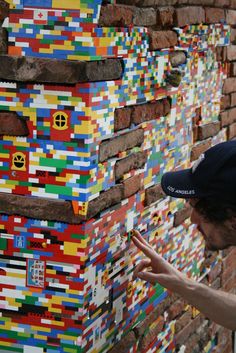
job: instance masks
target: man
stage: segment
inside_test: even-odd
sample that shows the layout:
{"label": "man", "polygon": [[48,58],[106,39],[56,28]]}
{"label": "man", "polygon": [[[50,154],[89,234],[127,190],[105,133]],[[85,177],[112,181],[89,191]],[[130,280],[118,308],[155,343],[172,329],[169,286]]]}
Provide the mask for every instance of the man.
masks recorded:
{"label": "man", "polygon": [[[236,246],[236,141],[227,141],[219,144],[211,148],[202,155],[192,168],[175,172],[170,172],[163,175],[161,183],[164,191],[169,196],[187,199],[192,207],[191,221],[196,224],[199,230],[202,234],[206,242],[206,247],[210,250],[217,250],[224,249],[230,246]],[[209,318],[219,324],[232,330],[236,330],[236,296],[220,290],[213,289],[203,284],[194,281],[187,277],[158,255],[142,237],[138,231],[134,230],[132,237],[134,243],[147,257],[139,263],[134,272],[134,276],[153,284],[158,283],[164,287],[180,295],[186,300]]]}

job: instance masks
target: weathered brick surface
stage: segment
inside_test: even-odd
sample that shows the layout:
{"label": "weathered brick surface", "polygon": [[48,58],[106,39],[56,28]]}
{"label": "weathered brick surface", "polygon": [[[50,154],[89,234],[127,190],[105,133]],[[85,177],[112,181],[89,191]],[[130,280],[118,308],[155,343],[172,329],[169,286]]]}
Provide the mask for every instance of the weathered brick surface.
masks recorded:
{"label": "weathered brick surface", "polygon": [[191,161],[194,161],[198,159],[198,157],[208,149],[211,147],[211,139],[208,139],[201,142],[197,143],[192,147],[191,154]]}
{"label": "weathered brick surface", "polygon": [[172,47],[176,46],[178,41],[177,33],[169,30],[170,31],[150,31],[150,50],[156,50]]}
{"label": "weathered brick surface", "polygon": [[236,60],[236,45],[231,45],[226,49],[227,51],[227,57],[228,61],[232,61]]}
{"label": "weathered brick surface", "polygon": [[89,219],[93,217],[102,211],[114,205],[119,203],[124,197],[124,189],[123,185],[119,184],[103,192],[95,199],[89,202],[88,209],[87,217],[85,218]]}
{"label": "weathered brick surface", "polygon": [[203,320],[203,319],[200,315],[190,321],[181,331],[176,334],[176,343],[177,345],[181,345],[184,344],[187,339],[190,335],[196,331],[196,330],[201,324]]}
{"label": "weathered brick surface", "polygon": [[9,5],[6,1],[2,0],[0,0],[0,21],[2,21],[7,17],[9,16]]}
{"label": "weathered brick surface", "polygon": [[155,185],[146,189],[145,194],[145,206],[148,206],[153,203],[159,200],[165,196],[165,195],[162,189],[160,184],[156,184],[158,185]]}
{"label": "weathered brick surface", "polygon": [[192,320],[192,312],[190,307],[189,306],[188,310],[183,313],[176,321],[175,328],[175,332],[176,334],[182,330],[183,330],[186,325]]}
{"label": "weathered brick surface", "polygon": [[230,96],[230,103],[231,107],[235,107],[236,105],[236,93],[232,93]]}
{"label": "weathered brick surface", "polygon": [[170,106],[170,102],[168,99],[164,99],[162,100],[161,100],[150,103],[139,105],[134,106],[132,110],[131,117],[131,122],[137,125],[143,122],[153,120],[158,118],[162,116],[166,116],[170,111],[171,107]]}
{"label": "weathered brick surface", "polygon": [[81,218],[74,215],[73,209],[71,203],[67,201],[52,200],[43,198],[36,198],[24,196],[0,193],[0,213],[11,215],[17,215],[24,216],[30,218],[46,220],[58,221],[77,224],[81,222]]}
{"label": "weathered brick surface", "polygon": [[213,23],[218,23],[225,22],[226,17],[225,12],[225,10],[220,8],[215,8],[211,7],[209,8],[205,8],[206,16],[206,23],[210,24]]}
{"label": "weathered brick surface", "polygon": [[133,24],[136,26],[152,26],[156,25],[157,21],[157,13],[155,9],[151,8],[136,8],[134,12]]}
{"label": "weathered brick surface", "polygon": [[225,47],[217,47],[216,50],[216,60],[220,62],[225,62],[227,59],[227,48]]}
{"label": "weathered brick surface", "polygon": [[114,119],[114,131],[117,131],[130,127],[131,121],[131,111],[132,111],[130,107],[126,107],[124,108],[117,109],[115,110]]}
{"label": "weathered brick surface", "polygon": [[236,20],[236,11],[234,10],[226,10],[226,20],[227,24],[235,26]]}
{"label": "weathered brick surface", "polygon": [[121,77],[123,71],[121,61],[117,59],[111,59],[102,61],[86,62],[79,62],[67,60],[63,60],[29,57],[21,57],[5,55],[0,55],[0,78],[5,79],[23,82],[35,81],[39,83],[47,82],[50,83],[61,83],[74,84],[80,82],[106,81],[107,80],[117,79]]}
{"label": "weathered brick surface", "polygon": [[216,135],[220,130],[221,129],[220,122],[213,122],[215,123],[204,124],[206,125],[199,126],[199,130],[198,135],[199,140],[204,140],[208,138]]}
{"label": "weathered brick surface", "polygon": [[26,121],[21,118],[14,112],[0,112],[0,135],[21,136],[27,136],[29,133],[28,127]]}
{"label": "weathered brick surface", "polygon": [[232,139],[236,137],[236,123],[232,123],[234,124],[229,125],[228,130],[228,139]]}
{"label": "weathered brick surface", "polygon": [[117,180],[121,179],[124,174],[127,173],[132,170],[142,168],[145,164],[147,161],[147,153],[145,152],[139,152],[131,154],[127,157],[120,160],[116,162],[115,167],[115,179]]}
{"label": "weathered brick surface", "polygon": [[230,94],[228,93],[236,92],[236,77],[230,77],[226,79],[223,86],[223,94]]}
{"label": "weathered brick surface", "polygon": [[171,321],[179,316],[184,310],[187,304],[186,301],[181,298],[177,300],[168,308],[167,312],[168,314],[168,320]]}
{"label": "weathered brick surface", "polygon": [[189,218],[191,214],[191,208],[190,206],[186,204],[185,207],[184,207],[180,210],[175,213],[174,218],[174,227],[176,227],[182,224],[185,220]]}
{"label": "weathered brick surface", "polygon": [[133,195],[138,192],[141,188],[141,177],[140,175],[136,175],[134,176],[129,178],[123,181],[124,190],[123,193],[123,198],[127,198]]}
{"label": "weathered brick surface", "polygon": [[[232,95],[224,95],[223,97],[222,95],[221,102],[221,110],[224,110],[230,107],[231,106],[232,106],[236,105],[236,104],[232,104]],[[235,95],[235,103],[236,101],[236,93]]]}
{"label": "weathered brick surface", "polygon": [[136,340],[136,339],[135,335],[133,331],[130,331],[126,336],[122,337],[122,339],[108,352],[111,353],[127,353],[129,352],[131,347],[135,344]]}
{"label": "weathered brick surface", "polygon": [[222,271],[222,263],[220,262],[218,262],[209,272],[207,276],[209,283],[213,283],[221,273]]}
{"label": "weathered brick surface", "polygon": [[236,76],[236,63],[235,62],[231,62],[229,66],[229,72],[230,76]]}
{"label": "weathered brick surface", "polygon": [[3,54],[7,54],[8,48],[8,39],[7,30],[4,28],[0,28],[0,52],[1,56]]}
{"label": "weathered brick surface", "polygon": [[132,148],[136,146],[140,146],[143,143],[144,139],[144,133],[143,129],[139,129],[135,130],[111,139],[106,141],[104,141],[100,144],[99,153],[99,158],[100,162],[103,162],[109,158],[118,155],[118,153]]}
{"label": "weathered brick surface", "polygon": [[178,66],[186,63],[187,59],[186,54],[182,51],[176,51],[171,53],[170,54],[170,61],[172,66],[174,67],[178,67]]}
{"label": "weathered brick surface", "polygon": [[179,27],[181,27],[192,24],[199,24],[205,22],[205,12],[203,8],[204,7],[190,7],[186,6],[188,7],[178,8],[175,11],[174,20],[174,24]]}
{"label": "weathered brick surface", "polygon": [[231,27],[230,35],[230,39],[232,44],[236,44],[236,28]]}
{"label": "weathered brick surface", "polygon": [[159,6],[166,6],[173,5],[177,4],[178,0],[116,0],[117,5],[118,4],[135,5],[141,7]]}
{"label": "weathered brick surface", "polygon": [[154,321],[148,331],[140,340],[138,347],[140,353],[144,353],[147,351],[148,347],[156,338],[159,333],[162,332],[162,331],[164,327],[165,321],[163,316],[160,316],[159,318]]}
{"label": "weathered brick surface", "polygon": [[157,10],[157,25],[163,28],[168,28],[173,26],[174,18],[174,7],[167,6],[165,7],[159,7]]}
{"label": "weathered brick surface", "polygon": [[110,27],[110,26],[127,27],[133,24],[134,8],[126,6],[106,5],[107,6],[102,6],[101,9],[99,21],[99,26]]}
{"label": "weathered brick surface", "polygon": [[221,113],[220,116],[221,126],[224,127],[230,125],[235,122],[236,122],[236,108],[233,108],[229,109]]}

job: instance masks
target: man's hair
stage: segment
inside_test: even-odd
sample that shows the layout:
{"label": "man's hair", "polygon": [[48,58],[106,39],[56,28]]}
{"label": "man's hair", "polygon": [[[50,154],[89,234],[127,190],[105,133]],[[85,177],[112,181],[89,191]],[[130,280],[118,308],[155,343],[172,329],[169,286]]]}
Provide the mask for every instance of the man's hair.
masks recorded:
{"label": "man's hair", "polygon": [[209,198],[204,198],[200,199],[195,205],[194,208],[202,215],[203,215],[206,220],[216,224],[222,224],[222,222],[226,221],[232,218],[232,217],[236,217],[236,200],[234,205],[231,202],[225,201],[219,198],[213,198],[207,197]]}

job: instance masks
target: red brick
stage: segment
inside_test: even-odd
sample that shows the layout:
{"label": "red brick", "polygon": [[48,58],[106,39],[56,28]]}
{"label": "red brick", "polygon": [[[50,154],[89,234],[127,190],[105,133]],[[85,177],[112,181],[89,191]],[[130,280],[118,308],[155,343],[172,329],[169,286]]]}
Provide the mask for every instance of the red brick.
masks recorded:
{"label": "red brick", "polygon": [[231,28],[230,35],[230,39],[232,44],[236,44],[236,29],[235,28]]}
{"label": "red brick", "polygon": [[157,320],[154,321],[149,329],[145,335],[144,335],[140,341],[138,346],[138,350],[142,352],[146,352],[150,344],[154,341],[155,341],[158,334],[163,331],[164,326],[165,322],[164,317],[160,316]]}
{"label": "red brick", "polygon": [[229,75],[232,76],[236,76],[236,63],[232,62],[231,62],[229,66]]}
{"label": "red brick", "polygon": [[136,26],[153,26],[157,24],[157,14],[155,9],[153,8],[143,8],[145,9],[136,8],[134,12],[133,24]]}
{"label": "red brick", "polygon": [[127,128],[129,128],[131,123],[131,108],[127,107],[118,109],[115,110],[114,119],[114,131],[118,131]]}
{"label": "red brick", "polygon": [[138,153],[133,153],[127,157],[124,158],[117,161],[115,165],[115,177],[116,181],[122,178],[123,175],[131,171],[132,170],[142,168],[145,164],[147,160],[147,153],[145,152],[136,152]]}
{"label": "red brick", "polygon": [[124,198],[127,198],[138,192],[141,188],[141,177],[140,175],[136,175],[134,176],[129,178],[123,181],[124,189]]}
{"label": "red brick", "polygon": [[175,11],[174,20],[174,24],[179,27],[183,27],[187,25],[195,24],[199,24],[205,22],[205,12],[203,8],[204,7],[193,6],[189,7],[188,5],[187,7],[177,8]]}
{"label": "red brick", "polygon": [[230,3],[230,0],[215,0],[214,3],[215,6],[217,7],[221,7],[221,8],[225,7],[229,7]]}
{"label": "red brick", "polygon": [[226,10],[226,20],[227,24],[231,25],[235,25],[236,21],[236,11],[234,10]]}
{"label": "red brick", "polygon": [[177,318],[175,325],[175,332],[176,334],[185,328],[192,320],[192,311],[189,307],[188,311],[184,312],[181,316]]}
{"label": "red brick", "polygon": [[21,136],[27,136],[29,133],[27,122],[21,118],[14,112],[0,112],[0,135]]}
{"label": "red brick", "polygon": [[122,337],[118,344],[116,344],[110,351],[109,349],[109,353],[128,353],[133,345],[136,343],[136,339],[135,335],[133,331],[130,331],[127,335]]}
{"label": "red brick", "polygon": [[10,194],[0,193],[0,199],[1,209],[5,211],[3,212],[8,215],[17,215],[32,218],[53,221],[59,221],[67,223],[71,223],[76,224],[81,223],[82,219],[78,216],[75,216],[73,210],[71,202],[67,201],[46,199],[46,198],[23,196]]}
{"label": "red brick", "polygon": [[168,28],[173,26],[174,18],[174,8],[172,7],[158,7],[157,12],[157,25],[162,27],[164,28],[168,27]]}
{"label": "red brick", "polygon": [[[231,105],[231,101],[232,95],[224,95],[223,97],[222,95],[221,102],[221,109],[224,110],[230,107]],[[236,99],[236,94],[235,97]]]}
{"label": "red brick", "polygon": [[229,140],[235,138],[236,136],[236,123],[229,125],[227,135],[228,133],[228,138]]}
{"label": "red brick", "polygon": [[227,110],[221,113],[220,116],[221,126],[224,127],[225,127],[235,122],[236,121],[236,117],[235,112],[236,114],[236,108],[232,108],[232,109]]}
{"label": "red brick", "polygon": [[174,227],[176,227],[182,224],[185,220],[189,218],[191,214],[191,208],[190,206],[186,204],[185,207],[184,207],[180,210],[175,213],[174,218]]}
{"label": "red brick", "polygon": [[220,275],[222,271],[222,264],[221,262],[217,262],[219,263],[215,263],[217,264],[212,268],[211,269],[207,276],[208,278],[208,280],[210,284],[219,276],[220,276]]}
{"label": "red brick", "polygon": [[198,136],[199,140],[204,140],[208,138],[216,135],[220,130],[220,122],[213,122],[215,123],[211,123],[199,126]]}
{"label": "red brick", "polygon": [[170,53],[170,60],[172,67],[178,67],[180,65],[185,64],[187,60],[186,55],[183,51],[175,51]]}
{"label": "red brick", "polygon": [[231,0],[230,4],[230,8],[235,9],[236,9],[236,0]]}
{"label": "red brick", "polygon": [[222,285],[223,286],[230,280],[234,279],[235,281],[235,287],[236,285],[236,270],[234,268],[230,267],[226,269],[223,272],[221,277]]}
{"label": "red brick", "polygon": [[208,139],[201,142],[196,143],[192,148],[191,153],[191,161],[194,161],[198,159],[201,154],[205,152],[205,151],[211,147],[211,139]]}
{"label": "red brick", "polygon": [[232,107],[236,106],[236,93],[233,93],[230,95],[231,99],[230,98],[231,107]]}
{"label": "red brick", "polygon": [[227,48],[225,47],[216,47],[216,60],[219,62],[225,62],[227,59]]}
{"label": "red brick", "polygon": [[229,77],[231,78],[227,78],[224,82],[223,89],[223,94],[228,94],[234,92],[236,92],[236,77]]}
{"label": "red brick", "polygon": [[150,50],[156,50],[172,47],[176,46],[178,41],[177,33],[173,31],[150,31]]}
{"label": "red brick", "polygon": [[113,5],[105,5],[107,6],[102,6],[101,9],[99,21],[99,26],[109,27],[110,26],[127,27],[133,24],[133,22],[134,8],[127,6],[117,5],[119,6]]}
{"label": "red brick", "polygon": [[6,1],[2,0],[0,0],[0,19],[1,21],[5,19],[5,18],[9,16],[9,5]]}
{"label": "red brick", "polygon": [[228,254],[223,260],[223,268],[224,270],[228,268],[236,268],[236,249],[234,248],[232,248]]}
{"label": "red brick", "polygon": [[232,61],[236,60],[236,45],[229,45],[231,46],[227,47],[227,57],[228,61]]}
{"label": "red brick", "polygon": [[170,102],[167,98],[162,100],[155,101],[153,102],[134,106],[132,110],[131,117],[131,123],[138,125],[139,124],[143,123],[143,122],[152,120],[162,117],[160,116],[165,116],[169,113],[171,108],[170,106]]}
{"label": "red brick", "polygon": [[144,139],[144,133],[143,129],[136,129],[138,130],[131,131],[125,134],[123,134],[117,137],[104,141],[100,144],[99,153],[99,158],[100,162],[103,162],[109,158],[110,158],[117,155],[121,152],[132,148],[136,146],[140,146],[143,143]]}
{"label": "red brick", "polygon": [[153,203],[163,198],[165,195],[164,191],[162,189],[160,184],[156,184],[158,185],[155,185],[146,189],[145,194],[145,206],[148,206]]}
{"label": "red brick", "polygon": [[170,321],[174,319],[180,315],[184,310],[184,307],[185,309],[187,303],[181,298],[172,304],[167,311],[168,315],[168,320]]}
{"label": "red brick", "polygon": [[203,319],[200,315],[194,319],[189,322],[176,336],[176,344],[180,345],[184,344],[187,339],[191,334],[195,332],[197,328],[202,324],[200,323],[204,320]]}
{"label": "red brick", "polygon": [[206,13],[206,23],[210,24],[213,23],[218,23],[225,22],[226,17],[225,15],[225,11],[224,9],[216,8],[210,7],[212,8],[207,8],[205,9]]}

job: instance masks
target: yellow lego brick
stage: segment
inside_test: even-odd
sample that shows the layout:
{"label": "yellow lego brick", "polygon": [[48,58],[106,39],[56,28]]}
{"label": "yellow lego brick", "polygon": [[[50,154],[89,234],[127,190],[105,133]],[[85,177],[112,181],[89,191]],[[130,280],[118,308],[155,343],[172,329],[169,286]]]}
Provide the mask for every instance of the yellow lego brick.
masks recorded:
{"label": "yellow lego brick", "polygon": [[34,337],[36,339],[47,341],[47,336],[43,335],[41,335],[35,334]]}
{"label": "yellow lego brick", "polygon": [[64,242],[64,254],[67,255],[76,256],[78,252],[78,243],[66,242]]}
{"label": "yellow lego brick", "polygon": [[46,269],[46,274],[56,274],[56,270],[50,269]]}
{"label": "yellow lego brick", "polygon": [[57,8],[62,9],[60,8],[69,9],[67,10],[72,9],[79,10],[81,7],[81,2],[78,0],[77,1],[73,0],[52,0],[52,8]]}
{"label": "yellow lego brick", "polygon": [[51,332],[51,328],[49,328],[42,326],[34,326],[33,324],[32,329],[32,331],[41,331],[50,333]]}

